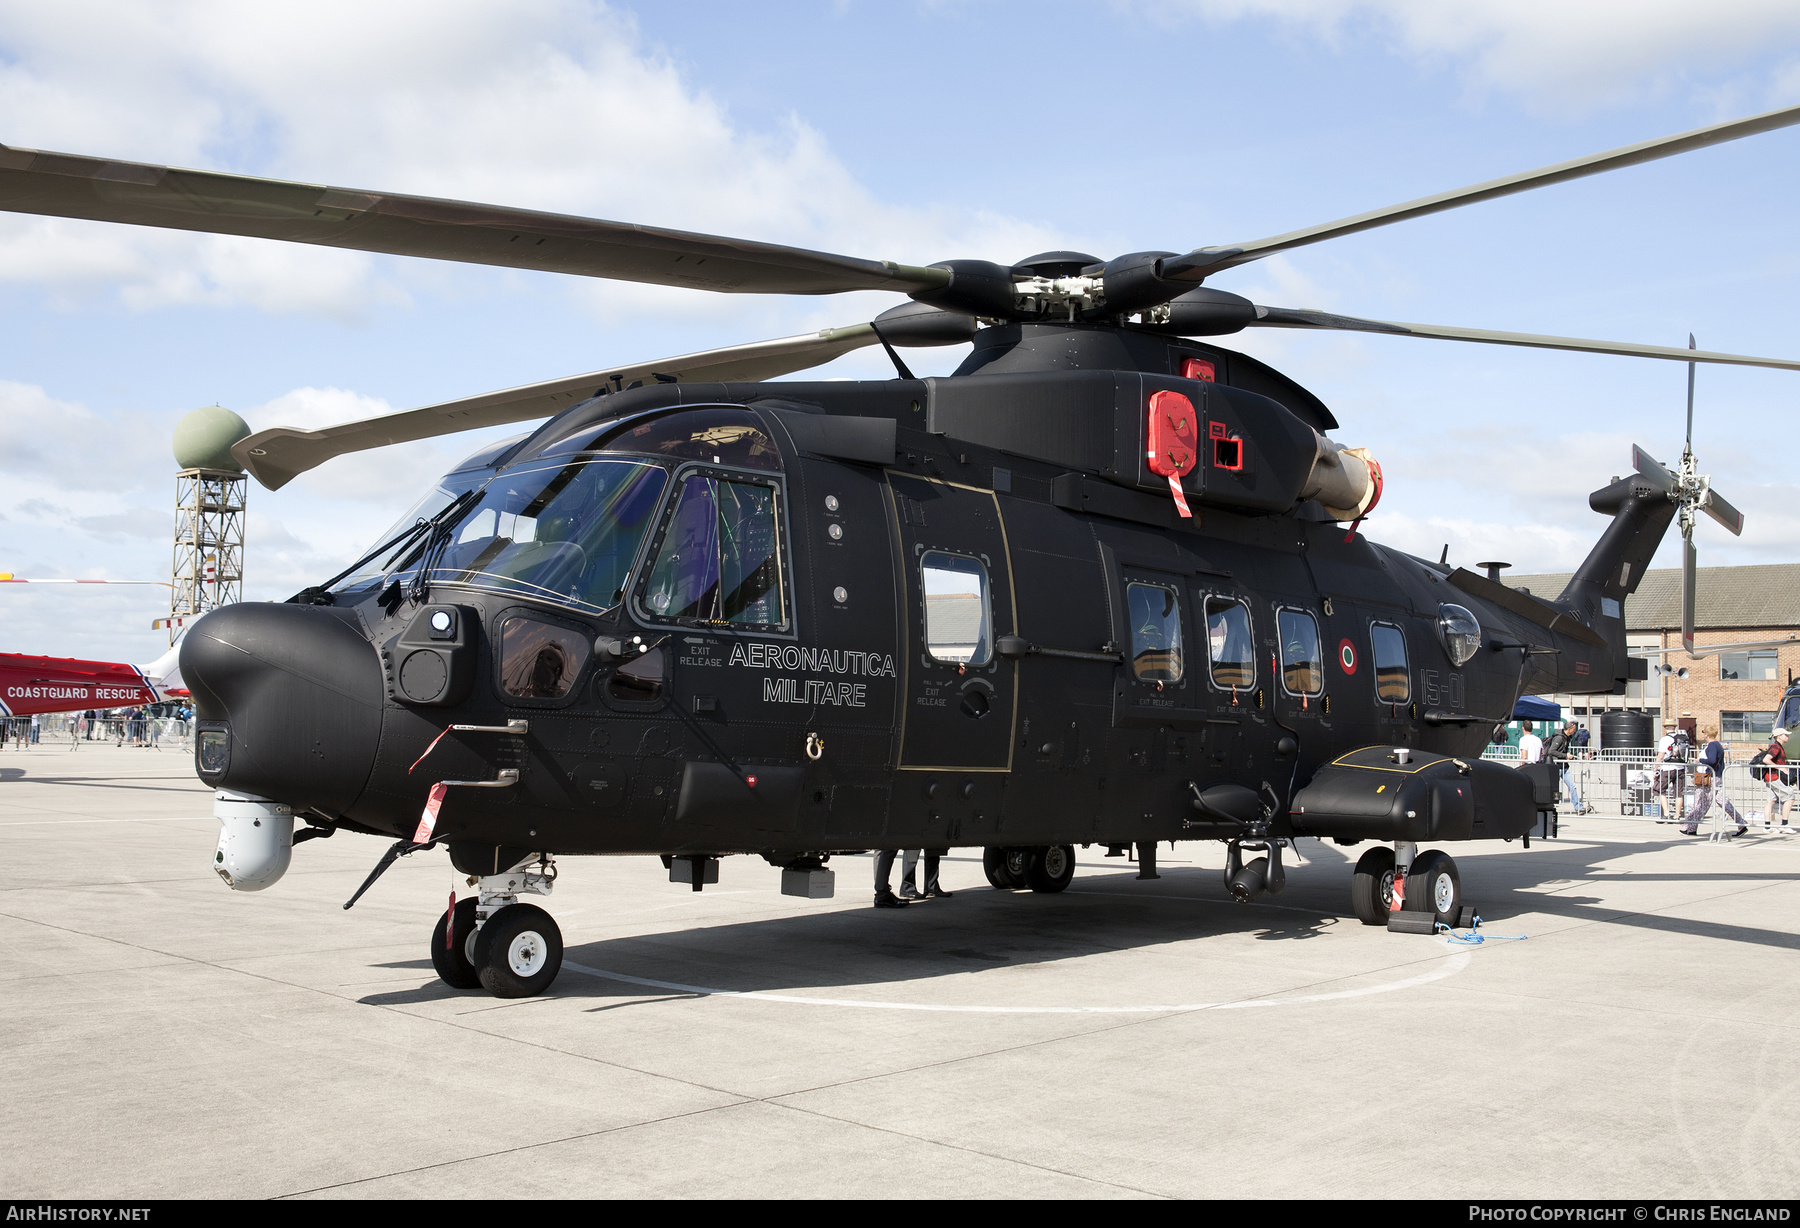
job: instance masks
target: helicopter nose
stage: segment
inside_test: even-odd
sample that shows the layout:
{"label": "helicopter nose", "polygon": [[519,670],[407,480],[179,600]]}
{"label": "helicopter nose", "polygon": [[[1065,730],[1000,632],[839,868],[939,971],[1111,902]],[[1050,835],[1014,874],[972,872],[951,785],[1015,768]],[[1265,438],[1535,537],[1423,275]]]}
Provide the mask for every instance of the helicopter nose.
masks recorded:
{"label": "helicopter nose", "polygon": [[348,809],[363,789],[375,760],[382,720],[383,674],[375,649],[348,610],[289,604],[241,603],[208,613],[190,628],[179,655],[182,675],[194,699],[197,730],[197,770],[205,783],[305,808],[315,807],[334,813]]}

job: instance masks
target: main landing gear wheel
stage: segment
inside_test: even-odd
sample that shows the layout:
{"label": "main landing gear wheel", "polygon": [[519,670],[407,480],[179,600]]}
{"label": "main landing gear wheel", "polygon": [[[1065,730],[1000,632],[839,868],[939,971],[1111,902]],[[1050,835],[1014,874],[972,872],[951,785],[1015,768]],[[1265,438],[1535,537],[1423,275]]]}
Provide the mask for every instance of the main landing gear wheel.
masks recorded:
{"label": "main landing gear wheel", "polygon": [[1074,848],[1070,845],[1056,845],[1031,850],[1026,871],[1026,882],[1032,891],[1040,893],[1060,892],[1068,886],[1073,877],[1076,861]]}
{"label": "main landing gear wheel", "polygon": [[474,946],[473,961],[479,972],[480,982],[489,992],[500,998],[524,998],[544,992],[556,978],[562,961],[563,945],[559,928],[547,912],[532,905],[515,903],[497,910],[480,929]]}
{"label": "main landing gear wheel", "polygon": [[1000,890],[1012,890],[1026,885],[1031,851],[1025,849],[988,847],[984,850],[983,865],[988,880],[993,887]]}
{"label": "main landing gear wheel", "polygon": [[1430,850],[1418,856],[1409,874],[1406,892],[1406,903],[1412,911],[1433,911],[1437,923],[1453,927],[1457,925],[1462,904],[1459,874],[1452,858],[1439,850]]}
{"label": "main landing gear wheel", "polygon": [[1369,849],[1361,856],[1354,870],[1351,887],[1351,897],[1354,914],[1364,925],[1386,926],[1392,903],[1395,857],[1392,848],[1377,846]]}
{"label": "main landing gear wheel", "polygon": [[447,940],[446,930],[452,928],[452,913],[441,914],[431,939],[431,959],[438,976],[448,985],[461,989],[481,988],[482,983],[474,959],[478,898],[472,896],[457,902],[453,916],[453,936]]}

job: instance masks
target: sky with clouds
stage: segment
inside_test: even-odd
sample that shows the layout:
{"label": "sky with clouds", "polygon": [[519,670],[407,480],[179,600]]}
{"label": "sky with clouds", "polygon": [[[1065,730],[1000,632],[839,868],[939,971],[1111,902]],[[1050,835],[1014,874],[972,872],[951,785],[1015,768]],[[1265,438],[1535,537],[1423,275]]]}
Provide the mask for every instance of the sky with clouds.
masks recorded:
{"label": "sky with clouds", "polygon": [[[0,0],[0,143],[525,206],[728,234],[916,264],[960,256],[1004,261],[1065,246],[1104,255],[1247,239],[1800,100],[1800,7],[1760,0],[1549,3],[1538,0],[1118,0],[1110,4],[990,1],[610,4],[564,2],[34,4]],[[870,318],[894,297],[744,298],[237,240],[0,214],[0,570],[41,577],[162,578],[169,571],[174,423],[191,407],[220,402],[258,426],[315,426],[601,367]],[[1265,302],[1385,318],[1657,343],[1800,357],[1792,299],[1800,287],[1800,129],[1322,244],[1224,274],[1211,283]],[[1343,422],[1338,439],[1376,451],[1389,485],[1369,535],[1412,552],[1547,571],[1576,563],[1603,526],[1584,496],[1627,467],[1633,440],[1670,459],[1680,452],[1686,370],[1673,364],[1392,338],[1263,331],[1232,340],[1313,388]],[[338,569],[482,435],[339,458],[275,493],[251,486],[247,595],[277,599]],[[1790,561],[1800,526],[1789,448],[1800,377],[1786,372],[1702,369],[1695,435],[1704,467],[1749,517],[1742,540],[1702,527],[1702,563]],[[6,650],[143,660],[159,655],[160,589],[12,588],[0,592]],[[884,378],[886,359],[864,350],[815,374]],[[961,350],[910,352],[919,373],[948,373]]]}

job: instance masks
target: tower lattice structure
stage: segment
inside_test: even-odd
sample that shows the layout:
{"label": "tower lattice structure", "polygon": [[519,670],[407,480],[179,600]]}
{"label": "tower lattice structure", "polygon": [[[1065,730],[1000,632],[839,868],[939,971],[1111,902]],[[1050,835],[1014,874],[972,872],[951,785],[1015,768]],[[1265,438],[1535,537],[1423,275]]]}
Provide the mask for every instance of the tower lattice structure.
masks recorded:
{"label": "tower lattice structure", "polygon": [[184,625],[205,612],[243,600],[243,563],[247,478],[243,473],[216,469],[185,469],[177,472],[171,603],[168,627],[171,643],[179,635]]}

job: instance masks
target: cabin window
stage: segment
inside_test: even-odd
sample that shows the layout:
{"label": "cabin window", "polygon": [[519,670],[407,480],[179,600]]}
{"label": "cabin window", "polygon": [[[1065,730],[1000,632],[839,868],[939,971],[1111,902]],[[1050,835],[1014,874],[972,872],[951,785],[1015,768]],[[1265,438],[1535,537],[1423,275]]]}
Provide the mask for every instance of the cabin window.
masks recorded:
{"label": "cabin window", "polygon": [[1164,586],[1133,582],[1127,585],[1128,608],[1132,629],[1132,667],[1134,677],[1140,681],[1158,683],[1176,683],[1184,677],[1179,602],[1176,592]]}
{"label": "cabin window", "polygon": [[1318,626],[1311,614],[1303,611],[1284,609],[1277,612],[1283,687],[1291,694],[1311,696],[1320,694],[1323,690],[1324,673]]}
{"label": "cabin window", "polygon": [[1719,679],[1724,680],[1778,681],[1778,651],[1774,649],[1748,650],[1719,654]]}
{"label": "cabin window", "polygon": [[643,589],[643,604],[654,617],[768,628],[784,628],[787,622],[778,493],[775,485],[733,480],[703,472],[690,472],[683,478],[658,553]]}
{"label": "cabin window", "polygon": [[1249,611],[1243,602],[1230,598],[1211,596],[1206,599],[1204,610],[1207,627],[1209,668],[1212,680],[1218,687],[1239,690],[1249,689],[1255,685],[1255,663]]}
{"label": "cabin window", "polygon": [[962,665],[985,665],[992,657],[992,618],[988,576],[984,565],[977,559],[930,550],[922,556],[921,563],[926,648],[933,660]]}
{"label": "cabin window", "polygon": [[1372,623],[1370,631],[1376,686],[1376,695],[1379,702],[1393,704],[1404,704],[1410,702],[1410,672],[1404,633],[1398,626],[1382,623]]}
{"label": "cabin window", "polygon": [[526,617],[509,617],[501,625],[500,673],[501,689],[509,696],[534,699],[558,699],[568,694],[586,663],[589,650],[586,636],[566,628]]}

